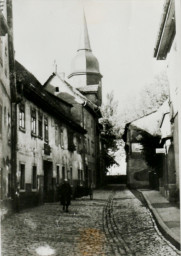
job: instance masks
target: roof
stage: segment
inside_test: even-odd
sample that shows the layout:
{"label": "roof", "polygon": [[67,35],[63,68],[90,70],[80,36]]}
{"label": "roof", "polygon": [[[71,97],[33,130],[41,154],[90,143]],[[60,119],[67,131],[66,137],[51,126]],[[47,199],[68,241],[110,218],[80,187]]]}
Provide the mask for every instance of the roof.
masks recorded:
{"label": "roof", "polygon": [[134,121],[130,123],[132,125],[147,132],[152,135],[158,135],[159,133],[160,116],[160,112],[159,114],[158,111],[155,111]]}
{"label": "roof", "polygon": [[82,50],[86,50],[91,51],[91,49],[89,37],[87,26],[86,18],[85,17],[85,13],[83,9],[83,18],[82,27],[80,39],[78,51]]}
{"label": "roof", "polygon": [[161,59],[165,59],[167,55],[167,54],[170,50],[175,34],[175,11],[174,0],[165,0],[165,4],[163,10],[162,19],[161,17],[161,22],[158,35],[157,38],[156,45],[154,51],[154,57],[160,60]]}
{"label": "roof", "polygon": [[[52,93],[55,94],[55,87],[59,87],[59,92],[57,93],[56,94],[57,97],[62,99],[63,100],[67,101],[72,104],[81,104],[85,106],[91,113],[99,117],[101,117],[101,115],[100,108],[86,97],[77,89],[70,85],[67,81],[63,80],[59,74],[55,74],[55,73],[51,75],[47,81],[43,86],[45,88]],[[53,89],[54,87],[54,91]]]}
{"label": "roof", "polygon": [[126,135],[129,128],[129,127],[133,127],[131,128],[140,130],[139,129],[148,133],[153,136],[155,136],[160,135],[160,131],[159,127],[160,121],[160,116],[161,116],[159,111],[154,111],[144,116],[126,124],[125,127],[124,133],[122,137],[125,142],[126,142]]}
{"label": "roof", "polygon": [[159,109],[160,113],[161,113],[160,126],[161,127],[165,117],[165,115],[169,114],[170,112],[169,100],[166,100]]}
{"label": "roof", "polygon": [[[77,131],[84,133],[86,133],[86,130],[84,129],[72,119],[69,112],[67,113],[64,108],[63,104],[67,106],[65,107],[71,109],[71,105],[68,103],[65,104],[59,101],[61,100],[45,90],[38,80],[22,65],[18,62],[16,60],[15,64],[16,74],[16,78],[18,91],[22,94],[29,100],[46,111],[47,112],[52,114],[59,118],[71,127]],[[22,90],[21,85],[23,85],[23,89]]]}
{"label": "roof", "polygon": [[5,36],[7,32],[8,33],[9,32],[8,25],[6,20],[1,10],[0,11],[0,36]]}
{"label": "roof", "polygon": [[92,85],[81,87],[78,88],[79,91],[85,94],[88,93],[97,93],[98,89],[99,89],[99,85],[97,83],[96,85]]}
{"label": "roof", "polygon": [[144,116],[140,118],[134,120],[126,124],[123,136],[122,136],[124,141],[126,141],[126,134],[128,129],[130,125],[134,127],[135,128],[143,130],[150,134],[154,136],[162,134],[160,128],[163,122],[165,115],[169,114],[170,109],[168,100],[166,100],[159,108],[159,109]]}
{"label": "roof", "polygon": [[102,76],[100,73],[99,67],[99,63],[97,59],[93,54],[91,51],[83,50],[79,50],[76,55],[73,59],[71,65],[71,74],[67,77],[69,78],[73,76],[73,75],[80,74],[96,74]]}
{"label": "roof", "polygon": [[22,82],[23,84],[28,86],[28,85],[32,83],[33,85],[39,87],[37,86],[41,86],[41,84],[35,76],[30,72],[21,64],[16,60],[15,63],[16,75],[16,79],[18,82]]}

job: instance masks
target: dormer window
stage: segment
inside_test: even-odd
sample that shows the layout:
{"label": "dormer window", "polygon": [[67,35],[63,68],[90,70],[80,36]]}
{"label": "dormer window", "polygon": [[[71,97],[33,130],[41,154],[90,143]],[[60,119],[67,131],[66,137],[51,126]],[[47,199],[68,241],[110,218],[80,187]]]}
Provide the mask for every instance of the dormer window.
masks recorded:
{"label": "dormer window", "polygon": [[59,87],[55,87],[55,91],[58,92],[59,92]]}

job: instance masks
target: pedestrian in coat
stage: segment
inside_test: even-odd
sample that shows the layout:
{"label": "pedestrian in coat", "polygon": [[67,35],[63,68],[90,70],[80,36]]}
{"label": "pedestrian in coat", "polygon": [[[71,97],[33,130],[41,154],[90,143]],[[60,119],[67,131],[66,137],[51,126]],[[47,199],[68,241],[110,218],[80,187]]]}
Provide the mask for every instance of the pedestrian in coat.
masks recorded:
{"label": "pedestrian in coat", "polygon": [[65,211],[65,209],[67,213],[68,212],[68,208],[71,202],[71,200],[72,190],[70,185],[67,179],[65,179],[63,183],[60,187],[59,193],[60,197],[60,202],[62,206],[63,204],[63,211]]}

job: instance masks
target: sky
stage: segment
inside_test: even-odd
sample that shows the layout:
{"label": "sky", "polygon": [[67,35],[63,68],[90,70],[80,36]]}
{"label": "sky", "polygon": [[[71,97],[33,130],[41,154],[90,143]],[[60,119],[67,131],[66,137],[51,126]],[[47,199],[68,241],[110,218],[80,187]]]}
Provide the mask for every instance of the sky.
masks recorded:
{"label": "sky", "polygon": [[44,83],[47,79],[55,70],[55,60],[58,67],[58,72],[65,72],[65,76],[70,75],[71,62],[77,51],[80,36],[83,8],[84,7],[92,50],[99,62],[101,74],[103,75],[102,83],[103,93],[103,103],[105,101],[107,93],[114,91],[115,100],[119,100],[119,110],[123,107],[129,96],[138,93],[146,85],[152,82],[155,75],[159,74],[165,67],[165,61],[156,61],[153,57],[153,53],[156,41],[162,13],[164,0],[25,0],[13,0],[14,32],[15,58],[22,64],[32,73],[34,74],[41,83]]}

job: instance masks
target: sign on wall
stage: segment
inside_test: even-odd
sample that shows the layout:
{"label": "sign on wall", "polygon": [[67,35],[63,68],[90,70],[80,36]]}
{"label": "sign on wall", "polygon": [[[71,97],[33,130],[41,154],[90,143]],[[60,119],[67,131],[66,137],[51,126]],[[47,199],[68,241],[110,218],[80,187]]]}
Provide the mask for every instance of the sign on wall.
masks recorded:
{"label": "sign on wall", "polygon": [[156,154],[165,154],[165,148],[156,148]]}
{"label": "sign on wall", "polygon": [[132,152],[141,153],[143,150],[143,145],[139,143],[133,143],[131,144]]}

